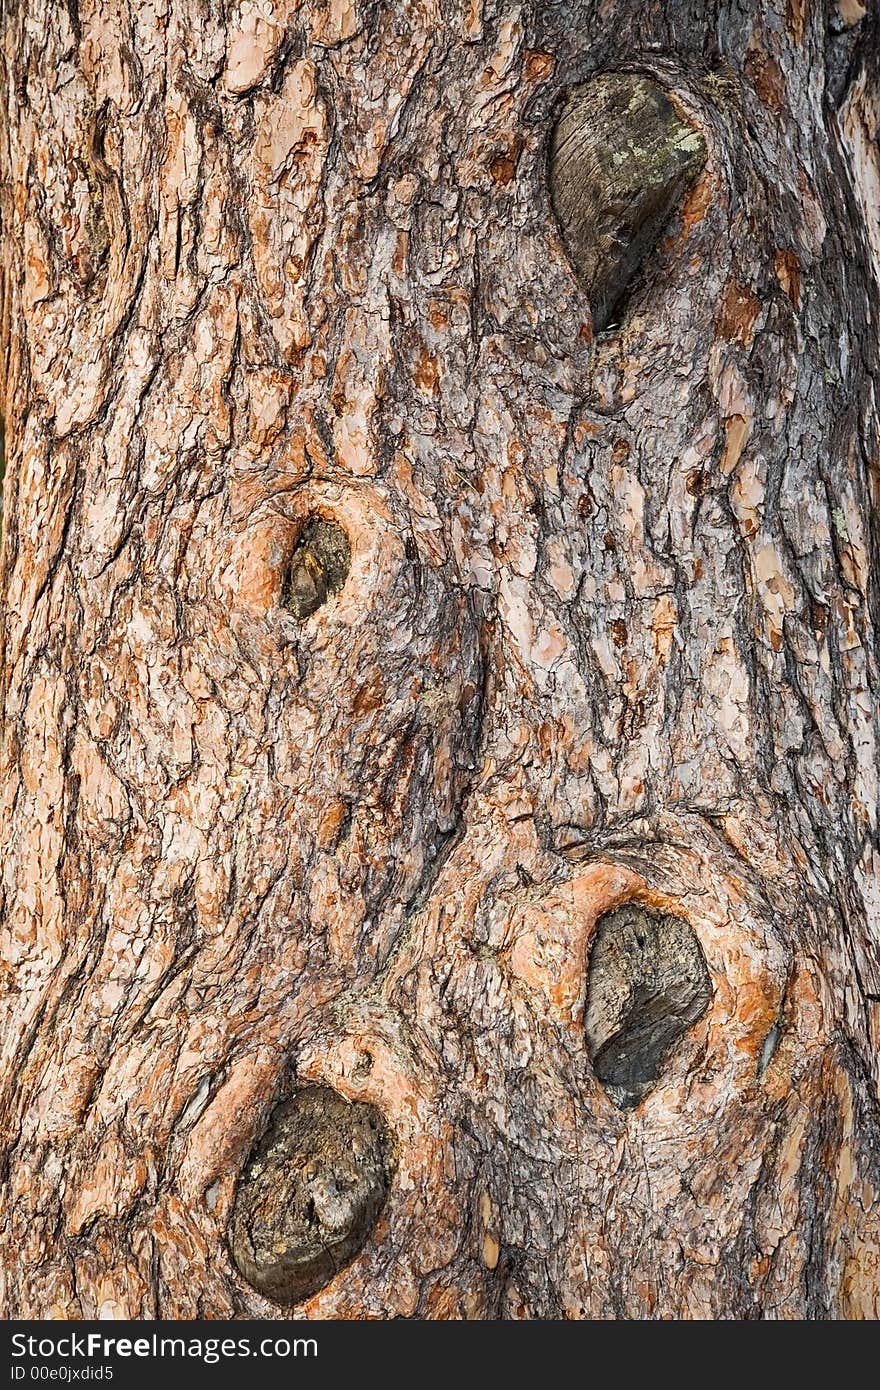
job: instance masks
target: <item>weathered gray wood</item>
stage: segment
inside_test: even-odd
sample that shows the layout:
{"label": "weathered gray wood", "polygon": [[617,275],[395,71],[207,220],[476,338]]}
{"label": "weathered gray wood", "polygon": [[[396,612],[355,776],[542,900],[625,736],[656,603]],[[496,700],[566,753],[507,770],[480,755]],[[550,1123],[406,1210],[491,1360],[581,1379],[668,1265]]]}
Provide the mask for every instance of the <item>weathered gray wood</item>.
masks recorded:
{"label": "weathered gray wood", "polygon": [[275,1106],[267,1129],[247,1163],[238,1184],[230,1224],[230,1248],[235,1264],[249,1284],[274,1302],[290,1306],[312,1296],[348,1264],[367,1242],[387,1194],[393,1163],[392,1147],[380,1114],[373,1106],[349,1102],[327,1086],[306,1086]]}
{"label": "weathered gray wood", "polygon": [[705,163],[706,145],[700,130],[677,113],[669,96],[657,82],[640,73],[602,73],[574,89],[566,98],[553,134],[550,157],[550,180],[554,206],[569,253],[591,305],[593,328],[598,333],[622,311],[624,299],[635,275]]}
{"label": "weathered gray wood", "polygon": [[684,920],[674,916],[649,913],[635,903],[609,913],[599,921],[589,957],[585,1027],[588,1048],[596,1074],[615,1103],[625,1108],[638,1104],[657,1081],[676,1042],[706,1013],[714,993],[698,937]]}
{"label": "weathered gray wood", "polygon": [[283,605],[297,618],[305,619],[342,590],[350,570],[351,556],[350,544],[344,529],[337,524],[314,516],[305,522],[296,539],[287,568],[282,594]]}

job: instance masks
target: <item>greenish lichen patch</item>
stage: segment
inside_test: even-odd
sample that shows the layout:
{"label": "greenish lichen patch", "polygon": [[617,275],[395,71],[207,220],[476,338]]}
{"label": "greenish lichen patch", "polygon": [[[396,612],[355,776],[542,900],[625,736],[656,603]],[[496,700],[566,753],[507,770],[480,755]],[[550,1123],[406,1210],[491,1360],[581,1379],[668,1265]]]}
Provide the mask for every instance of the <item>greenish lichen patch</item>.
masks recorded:
{"label": "greenish lichen patch", "polygon": [[630,284],[705,163],[707,151],[702,133],[679,115],[665,90],[647,76],[630,73],[604,73],[571,91],[566,100],[553,133],[550,162],[551,200],[579,280],[590,300],[595,332],[601,331],[621,310]]}

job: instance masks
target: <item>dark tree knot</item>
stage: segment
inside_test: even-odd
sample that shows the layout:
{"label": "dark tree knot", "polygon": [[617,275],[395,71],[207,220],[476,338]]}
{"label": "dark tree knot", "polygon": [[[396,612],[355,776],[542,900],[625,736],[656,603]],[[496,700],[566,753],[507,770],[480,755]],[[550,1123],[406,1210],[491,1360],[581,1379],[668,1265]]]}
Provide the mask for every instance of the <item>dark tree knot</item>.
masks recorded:
{"label": "dark tree knot", "polygon": [[331,597],[341,591],[348,576],[351,560],[350,543],[344,530],[336,523],[319,516],[311,516],[303,523],[292,554],[282,592],[282,603],[297,619],[304,620],[310,616]]}
{"label": "dark tree knot", "polygon": [[553,133],[550,160],[550,188],[554,210],[579,280],[591,303],[594,332],[599,332],[621,311],[632,280],[706,160],[706,144],[700,131],[680,117],[664,89],[643,74],[604,73],[569,92]]}
{"label": "dark tree knot", "polygon": [[274,1108],[268,1128],[247,1162],[236,1191],[229,1233],[230,1247],[234,1263],[247,1282],[267,1298],[281,1305],[295,1304],[314,1295],[360,1252],[369,1238],[387,1195],[393,1164],[392,1143],[379,1110],[367,1103],[350,1102],[326,1085],[306,1085]]}
{"label": "dark tree knot", "polygon": [[588,1050],[594,1070],[613,1102],[621,1109],[638,1105],[658,1079],[674,1045],[707,1010],[714,993],[701,946],[690,925],[678,916],[653,914],[637,904],[628,904],[605,915],[599,922],[590,954],[585,1028]]}

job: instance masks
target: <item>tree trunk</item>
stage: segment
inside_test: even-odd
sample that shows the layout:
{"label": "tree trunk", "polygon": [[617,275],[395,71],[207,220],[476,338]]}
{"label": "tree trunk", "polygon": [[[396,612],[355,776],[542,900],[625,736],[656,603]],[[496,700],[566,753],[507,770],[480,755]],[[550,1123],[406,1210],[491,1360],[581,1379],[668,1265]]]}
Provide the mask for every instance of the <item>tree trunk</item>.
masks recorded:
{"label": "tree trunk", "polygon": [[[1,1306],[6,1317],[861,1318],[880,1312],[880,841],[878,837],[878,364],[880,37],[863,0],[494,2],[490,0],[225,0],[2,0],[2,323],[7,461],[3,523]],[[683,128],[688,161],[646,212],[650,179],[622,183],[649,106],[663,153]],[[269,1270],[273,1231],[287,1253]]]}

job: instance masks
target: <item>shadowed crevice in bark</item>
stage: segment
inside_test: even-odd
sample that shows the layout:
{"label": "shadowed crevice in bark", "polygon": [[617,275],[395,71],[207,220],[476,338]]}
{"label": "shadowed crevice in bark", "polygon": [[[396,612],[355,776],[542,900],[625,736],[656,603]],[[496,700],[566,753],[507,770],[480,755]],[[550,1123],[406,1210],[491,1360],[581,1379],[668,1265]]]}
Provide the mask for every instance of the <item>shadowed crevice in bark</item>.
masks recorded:
{"label": "shadowed crevice in bark", "polygon": [[588,1049],[595,1072],[613,1102],[622,1110],[637,1105],[656,1082],[676,1041],[705,1013],[714,994],[702,950],[692,928],[684,920],[670,915],[657,916],[631,903],[604,916],[599,923],[590,957],[587,1006],[585,1023]]}
{"label": "shadowed crevice in bark", "polygon": [[318,1291],[364,1247],[385,1201],[393,1165],[391,1142],[379,1110],[366,1103],[351,1103],[328,1086],[305,1086],[275,1108],[267,1129],[247,1163],[236,1192],[229,1237],[232,1258],[243,1277],[264,1296],[283,1306],[300,1302]]}
{"label": "shadowed crevice in bark", "polygon": [[641,74],[607,72],[574,89],[568,96],[552,135],[550,181],[553,206],[579,280],[590,300],[595,333],[620,314],[632,279],[658,240],[668,220],[706,161],[706,144],[700,132],[680,118],[662,87]]}

